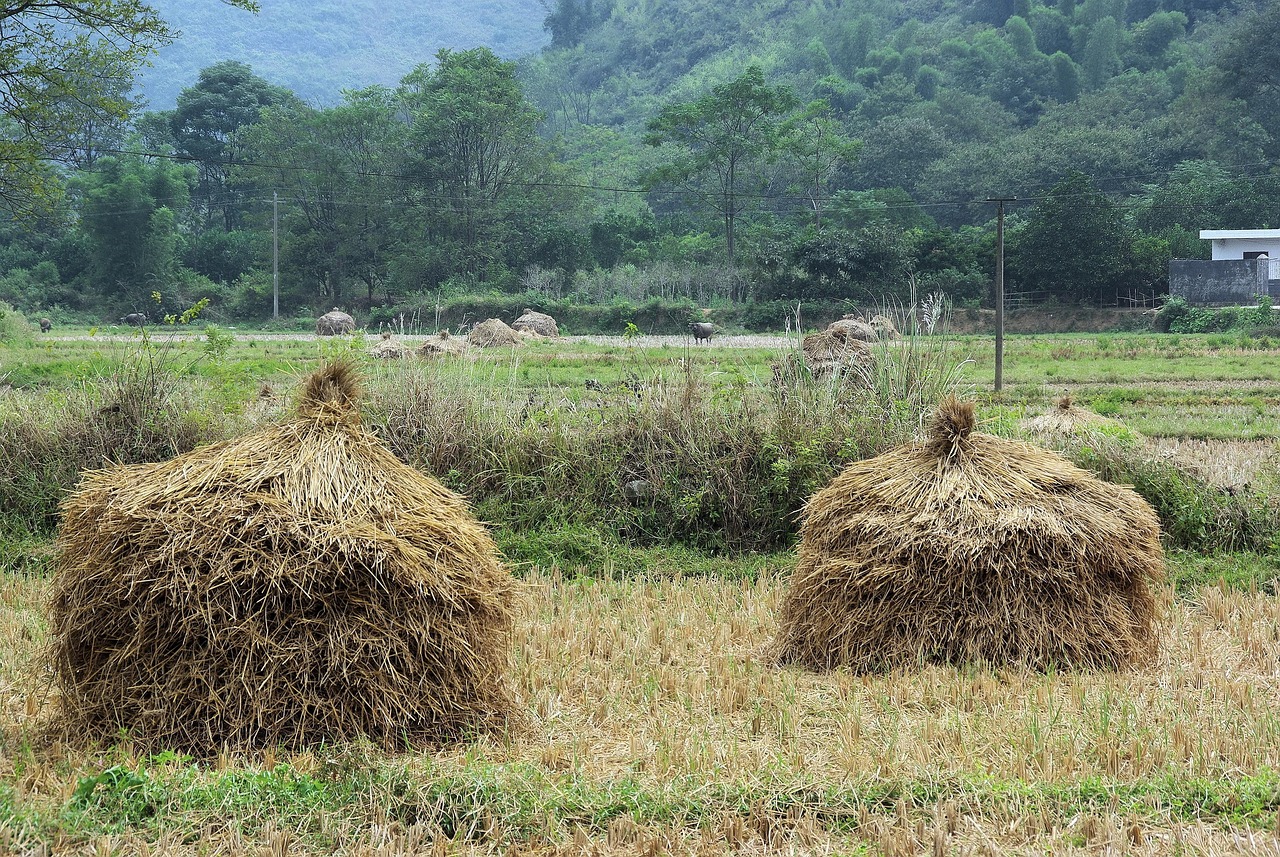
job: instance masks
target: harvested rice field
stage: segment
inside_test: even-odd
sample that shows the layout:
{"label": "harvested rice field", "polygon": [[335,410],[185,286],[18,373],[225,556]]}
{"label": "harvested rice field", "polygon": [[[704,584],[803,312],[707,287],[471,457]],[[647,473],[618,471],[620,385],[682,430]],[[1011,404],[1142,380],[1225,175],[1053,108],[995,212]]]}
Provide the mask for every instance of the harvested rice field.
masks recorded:
{"label": "harvested rice field", "polygon": [[[67,339],[0,351],[0,451],[9,465],[0,475],[0,854],[51,855],[254,855],[1001,855],[1280,855],[1280,540],[1276,438],[1280,435],[1280,352],[1270,342],[1152,335],[1012,337],[1006,348],[1005,391],[993,394],[990,341],[958,336],[914,356],[902,345],[904,373],[850,399],[779,384],[774,362],[796,344],[765,337],[695,346],[679,339],[548,340],[456,358],[377,360],[364,355],[372,340],[343,342],[238,332],[222,357],[207,358],[200,339],[178,340],[139,359],[135,340]],[[337,740],[300,750],[226,747],[206,754],[134,740],[126,730],[91,741],[57,719],[60,686],[48,664],[57,507],[86,471],[118,462],[141,468],[277,425],[291,414],[302,377],[331,357],[354,359],[364,376],[363,425],[400,460],[462,493],[490,529],[516,580],[505,682],[515,716],[506,727],[441,745]],[[1155,654],[1116,670],[910,663],[887,672],[814,671],[772,662],[796,563],[799,507],[850,463],[886,453],[919,432],[946,388],[977,402],[977,431],[1017,440],[1066,393],[1102,427],[1065,427],[1061,442],[1074,463],[1142,493],[1161,520],[1169,579],[1153,583]]]}
{"label": "harvested rice field", "polygon": [[1275,594],[1208,586],[1185,598],[1163,592],[1169,616],[1156,660],[1143,668],[1117,673],[1057,673],[928,667],[872,677],[774,668],[762,658],[776,625],[786,580],[770,575],[749,583],[709,579],[606,581],[528,575],[518,605],[512,666],[515,694],[530,718],[521,731],[434,753],[386,754],[361,744],[327,747],[299,754],[227,755],[202,765],[172,754],[137,756],[126,741],[91,752],[42,734],[43,690],[23,684],[21,667],[44,641],[38,606],[47,584],[11,577],[0,595],[5,745],[0,835],[8,853],[157,854],[681,853],[956,854],[1280,854],[1276,826],[1280,789],[1280,603]]}

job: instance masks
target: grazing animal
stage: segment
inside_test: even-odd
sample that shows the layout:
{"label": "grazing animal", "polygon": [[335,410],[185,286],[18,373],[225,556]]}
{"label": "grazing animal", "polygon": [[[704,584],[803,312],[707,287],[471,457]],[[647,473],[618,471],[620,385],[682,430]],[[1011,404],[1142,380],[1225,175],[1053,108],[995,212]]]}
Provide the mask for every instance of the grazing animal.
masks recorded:
{"label": "grazing animal", "polygon": [[145,325],[147,321],[147,316],[143,313],[136,313],[130,313],[120,318],[118,322],[132,326],[137,327]]}
{"label": "grazing animal", "polygon": [[714,324],[705,322],[690,323],[689,328],[692,335],[694,337],[695,343],[700,340],[710,341],[714,332]]}
{"label": "grazing animal", "polygon": [[40,329],[42,333],[48,333],[51,329],[52,324],[50,319],[46,318],[40,318],[39,323]]}

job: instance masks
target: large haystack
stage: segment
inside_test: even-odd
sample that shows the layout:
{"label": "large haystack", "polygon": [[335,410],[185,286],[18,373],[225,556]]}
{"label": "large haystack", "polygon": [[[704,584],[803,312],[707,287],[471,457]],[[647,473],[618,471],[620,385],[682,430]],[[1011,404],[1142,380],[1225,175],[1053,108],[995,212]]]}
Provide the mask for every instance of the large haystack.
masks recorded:
{"label": "large haystack", "polygon": [[878,339],[882,341],[889,341],[901,338],[901,334],[891,318],[882,314],[872,316],[868,323],[874,331]]}
{"label": "large haystack", "polygon": [[433,744],[500,727],[513,715],[506,681],[514,585],[491,539],[460,497],[401,462],[359,424],[354,373],[334,364],[308,378],[295,419],[161,463],[93,471],[63,504],[51,608],[52,658],[64,725],[73,734],[108,740],[126,728],[141,747],[177,747],[194,752],[281,745],[292,748],[365,736],[385,746]]}
{"label": "large haystack", "polygon": [[355,329],[355,321],[353,317],[335,308],[316,319],[316,334],[323,336],[344,335],[353,333]]}
{"label": "large haystack", "polygon": [[824,381],[836,375],[846,379],[865,379],[875,359],[870,347],[864,341],[844,337],[829,330],[806,335],[801,343],[805,365],[816,380]]}
{"label": "large haystack", "polygon": [[512,328],[518,331],[526,331],[542,337],[559,337],[558,324],[552,316],[526,308],[523,314],[513,322]]}
{"label": "large haystack", "polygon": [[860,316],[846,315],[841,319],[831,323],[826,330],[831,335],[842,341],[847,340],[857,340],[867,342],[877,341],[878,336],[873,326]]}
{"label": "large haystack", "polygon": [[852,465],[807,503],[797,566],[783,606],[775,652],[778,661],[820,669],[843,666],[862,673],[927,662],[1095,668],[1118,668],[1147,658],[1155,648],[1156,586],[1164,577],[1159,523],[1151,507],[1131,490],[1100,481],[1054,453],[1027,444],[974,432],[973,406],[950,399],[939,408],[927,439]]}
{"label": "large haystack", "polygon": [[1054,449],[1065,449],[1080,443],[1092,443],[1105,438],[1124,444],[1140,444],[1143,440],[1142,435],[1118,421],[1077,406],[1070,395],[1064,395],[1049,412],[1023,420],[1019,426],[1025,436],[1033,442]]}
{"label": "large haystack", "polygon": [[499,319],[491,318],[473,327],[468,336],[469,344],[483,348],[502,347],[509,347],[519,345],[523,341],[516,331]]}

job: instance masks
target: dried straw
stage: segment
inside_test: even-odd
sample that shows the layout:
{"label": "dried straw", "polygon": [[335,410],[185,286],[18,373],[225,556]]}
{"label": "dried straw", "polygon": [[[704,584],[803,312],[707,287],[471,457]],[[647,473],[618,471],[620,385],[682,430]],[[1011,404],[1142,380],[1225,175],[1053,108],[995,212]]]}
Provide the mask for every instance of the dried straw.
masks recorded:
{"label": "dried straw", "polygon": [[303,746],[364,736],[386,746],[433,744],[504,726],[514,717],[506,681],[514,585],[491,540],[460,497],[399,461],[359,424],[355,372],[338,363],[308,378],[295,419],[158,464],[129,466],[88,473],[77,491],[63,503],[50,614],[52,667],[61,693],[61,720],[68,733],[108,739],[126,728],[140,745],[210,753],[226,747]]}
{"label": "dried straw", "polygon": [[515,346],[521,344],[522,340],[516,331],[499,319],[491,318],[473,327],[468,336],[470,344],[482,348]]}
{"label": "dried straw", "polygon": [[513,322],[512,328],[518,331],[526,331],[544,337],[555,338],[559,336],[558,324],[552,316],[526,308],[521,316]]}
{"label": "dried straw", "polygon": [[1031,667],[1119,668],[1143,660],[1155,652],[1157,604],[1153,588],[1165,575],[1159,525],[1152,508],[1131,490],[1100,481],[1054,453],[1027,444],[974,432],[973,405],[950,399],[940,406],[926,439],[851,465],[805,506],[797,568],[783,606],[774,653],[778,661],[820,669],[844,666],[861,673],[929,662],[1019,664]]}
{"label": "dried straw", "polygon": [[1118,421],[1078,406],[1069,394],[1060,398],[1052,409],[1046,413],[1023,420],[1020,424],[1020,429],[1026,437],[1036,443],[1056,449],[1062,449],[1076,442],[1092,440],[1103,434],[1124,441],[1141,442],[1142,435]]}

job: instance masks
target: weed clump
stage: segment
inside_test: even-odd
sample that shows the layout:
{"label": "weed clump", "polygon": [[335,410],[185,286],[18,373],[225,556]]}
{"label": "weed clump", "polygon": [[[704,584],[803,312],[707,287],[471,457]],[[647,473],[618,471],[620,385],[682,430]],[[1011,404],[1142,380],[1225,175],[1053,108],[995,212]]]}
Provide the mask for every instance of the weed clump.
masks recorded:
{"label": "weed clump", "polygon": [[1117,668],[1141,661],[1155,651],[1156,585],[1165,577],[1159,523],[1151,507],[1131,490],[1100,481],[1057,455],[1037,447],[976,432],[973,407],[950,398],[939,407],[926,438],[850,466],[806,505],[797,567],[782,612],[775,652],[778,661],[820,669],[844,666],[863,673],[930,662],[1020,664],[1039,669],[1052,667]]}
{"label": "weed clump", "polygon": [[226,747],[303,746],[366,737],[387,746],[437,743],[505,725],[514,715],[505,679],[514,585],[490,537],[457,495],[402,463],[360,425],[354,372],[335,363],[309,376],[294,419],[157,464],[124,466],[90,473],[62,506],[50,615],[53,671],[60,691],[63,725],[70,733],[107,739],[126,729],[140,745],[209,753]]}

